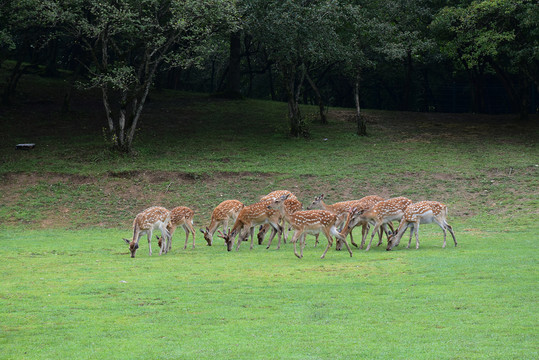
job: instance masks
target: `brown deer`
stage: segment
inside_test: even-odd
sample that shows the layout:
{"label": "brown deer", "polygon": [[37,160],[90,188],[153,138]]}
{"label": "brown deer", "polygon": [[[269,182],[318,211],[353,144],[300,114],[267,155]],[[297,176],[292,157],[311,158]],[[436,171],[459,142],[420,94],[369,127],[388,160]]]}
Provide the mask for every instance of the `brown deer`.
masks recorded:
{"label": "brown deer", "polygon": [[213,211],[210,224],[205,230],[201,229],[200,230],[204,235],[204,237],[210,247],[213,243],[213,236],[220,225],[222,226],[224,231],[228,231],[228,224],[231,219],[233,224],[236,220],[240,212],[244,208],[244,204],[237,200],[225,200],[218,205]]}
{"label": "brown deer", "polygon": [[[368,233],[369,227],[369,223],[367,220],[360,217],[360,211],[364,212],[372,208],[375,204],[385,200],[381,197],[376,195],[370,195],[356,201],[352,204],[353,208],[349,210],[350,215],[348,216],[345,224],[342,228],[341,235],[346,237],[350,234],[351,242],[354,246],[359,247],[353,240],[352,233],[353,228],[357,226],[362,226],[362,243],[360,247],[362,249],[364,244],[364,240]],[[392,224],[388,222],[388,225],[393,233],[394,230]],[[340,250],[341,245],[338,241],[337,245],[337,249]],[[382,234],[379,230],[380,238],[380,244]],[[387,237],[387,231],[386,234]]]}
{"label": "brown deer", "polygon": [[[302,204],[292,193],[284,202],[284,207],[285,211],[289,214],[302,210]],[[287,222],[285,217],[282,217],[280,223],[282,230],[283,242],[286,243],[288,230]],[[265,234],[269,228],[269,224],[265,224],[267,225],[262,226],[258,233],[258,242],[260,246],[264,239]],[[271,241],[270,240],[266,248],[269,249],[271,245]],[[276,249],[280,249],[280,244],[281,246],[280,240]],[[273,201],[274,200],[280,197],[274,197]],[[287,195],[288,194],[284,194],[280,196]]]}
{"label": "brown deer", "polygon": [[[366,251],[370,249],[375,234],[382,228],[388,234],[387,224],[393,221],[400,221],[404,214],[404,210],[413,202],[405,197],[396,197],[376,203],[373,207],[367,210],[361,210],[357,211],[358,218],[357,216],[354,221],[364,221],[374,225],[371,237],[368,245]],[[363,248],[366,238],[364,237],[361,244],[361,248]],[[381,233],[380,235],[380,240],[378,244],[379,246],[381,243]],[[350,225],[346,226],[350,228]]]}
{"label": "brown deer", "polygon": [[[276,190],[260,198],[260,201],[273,200],[280,198],[281,196],[288,195],[287,203],[286,205],[290,211],[294,211],[301,210],[302,206],[301,202],[297,198],[293,193],[287,190]],[[257,235],[258,243],[260,246],[263,242],[266,234],[270,227],[269,223],[261,226]],[[287,239],[287,234],[285,226],[285,220],[281,219],[278,224],[282,226],[282,233],[283,239],[285,244]],[[269,249],[271,241],[266,248]],[[280,247],[280,241],[277,248],[278,250]]]}
{"label": "brown deer", "polygon": [[424,224],[435,223],[439,225],[443,231],[444,235],[444,239],[442,248],[446,248],[446,229],[449,231],[454,241],[455,246],[457,246],[457,242],[452,228],[447,222],[447,206],[437,201],[422,201],[408,206],[405,210],[399,225],[397,232],[389,237],[387,249],[389,251],[400,243],[401,239],[408,227],[411,227],[410,233],[410,237],[407,249],[410,247],[413,233],[415,232],[416,242],[416,249],[419,249],[419,244],[418,233],[420,224]]}
{"label": "brown deer", "polygon": [[[349,211],[354,208],[363,209],[368,209],[378,202],[383,201],[382,197],[375,195],[367,196],[361,199],[340,202],[329,205],[324,202],[324,193],[315,198],[311,204],[307,208],[308,210],[313,209],[321,209],[333,212],[338,216],[338,226],[342,225],[346,221]],[[362,222],[353,226],[362,225],[363,227],[362,231],[363,235],[368,229],[368,223]],[[358,248],[358,246],[354,241],[351,231],[346,234],[349,234],[351,239],[351,244]],[[337,242],[337,249],[340,250],[341,245],[339,239]]]}
{"label": "brown deer", "polygon": [[243,208],[238,215],[238,216],[232,229],[225,233],[219,231],[219,237],[223,238],[227,246],[227,250],[231,252],[236,235],[238,235],[236,250],[238,250],[242,242],[250,233],[251,239],[250,249],[253,250],[253,245],[254,227],[268,223],[272,226],[272,232],[270,238],[270,243],[274,236],[281,233],[281,227],[279,224],[280,214],[277,210],[268,209],[268,205],[274,200],[265,200]]}
{"label": "brown deer", "polygon": [[[299,258],[303,258],[303,250],[305,246],[305,236],[307,233],[314,234],[318,234],[321,230],[327,238],[328,244],[324,252],[321,257],[322,260],[333,243],[332,235],[344,242],[351,256],[352,252],[345,238],[340,235],[336,228],[337,216],[332,212],[324,210],[313,210],[299,211],[289,214],[284,207],[286,195],[268,204],[268,208],[277,209],[290,225],[294,231],[292,241],[294,244],[294,254]],[[297,253],[296,243],[300,238],[300,254]]]}
{"label": "brown deer", "polygon": [[[192,248],[195,249],[195,231],[193,227],[193,223],[194,211],[187,207],[183,206],[179,206],[171,210],[171,215],[169,224],[167,226],[168,236],[164,237],[165,243],[165,249],[167,253],[171,248],[171,243],[172,237],[175,231],[178,226],[182,226],[186,234],[186,238],[185,242],[184,249],[186,249],[190,232],[192,235],[193,241]],[[159,246],[162,247],[163,236],[157,237]]]}
{"label": "brown deer", "polygon": [[[133,237],[131,241],[128,239],[123,239],[128,245],[133,259],[139,246],[138,244],[141,236],[147,234],[149,249],[149,255],[152,256],[151,242],[152,234],[155,229],[159,229],[163,237],[164,236],[168,236],[167,226],[170,221],[171,215],[170,211],[162,207],[151,207],[136,215],[133,224]],[[165,244],[162,243],[160,247],[160,256],[165,250]]]}

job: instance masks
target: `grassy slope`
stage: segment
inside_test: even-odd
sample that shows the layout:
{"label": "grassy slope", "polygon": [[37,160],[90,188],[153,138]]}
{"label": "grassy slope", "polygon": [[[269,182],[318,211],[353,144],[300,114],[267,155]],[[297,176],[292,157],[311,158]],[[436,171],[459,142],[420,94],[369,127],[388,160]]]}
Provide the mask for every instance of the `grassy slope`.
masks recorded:
{"label": "grassy slope", "polygon": [[[509,124],[504,117],[367,112],[371,137],[358,139],[342,111],[330,111],[330,126],[312,125],[312,140],[292,140],[285,136],[283,104],[258,101],[225,101],[167,91],[154,96],[145,113],[134,156],[123,157],[108,153],[100,133],[101,104],[92,97],[77,97],[71,115],[60,117],[58,101],[63,95],[56,82],[34,81],[21,87],[27,96],[48,86],[46,95],[0,113],[5,131],[0,134],[0,190],[1,264],[0,301],[0,358],[187,358],[191,359],[240,358],[374,358],[475,359],[537,358],[537,194],[537,124]],[[376,193],[386,196],[406,195],[413,200],[435,199],[447,202],[460,247],[441,250],[441,231],[433,226],[421,227],[421,249],[388,252],[376,247],[368,253],[356,250],[352,259],[344,252],[330,251],[324,261],[318,258],[324,248],[313,248],[311,240],[302,261],[295,258],[288,243],[279,251],[243,246],[239,252],[226,253],[220,243],[207,248],[199,235],[196,250],[180,250],[183,234],[177,233],[172,255],[148,257],[145,240],[136,259],[130,259],[120,238],[129,236],[133,214],[150,205],[187,205],[197,209],[196,226],[204,226],[214,206],[224,198],[237,198],[249,204],[268,191],[289,188],[305,203],[323,191],[331,202]],[[14,152],[13,144],[30,141],[39,144],[32,152]]]}

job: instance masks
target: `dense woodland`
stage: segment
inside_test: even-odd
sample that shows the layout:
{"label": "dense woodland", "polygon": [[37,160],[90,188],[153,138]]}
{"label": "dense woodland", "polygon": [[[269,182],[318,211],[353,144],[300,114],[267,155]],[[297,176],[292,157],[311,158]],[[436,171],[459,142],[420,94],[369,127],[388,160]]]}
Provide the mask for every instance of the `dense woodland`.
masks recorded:
{"label": "dense woodland", "polygon": [[49,0],[3,0],[0,4],[0,64],[8,75],[1,80],[3,105],[8,106],[16,98],[18,81],[24,74],[33,73],[67,78],[64,109],[69,110],[72,89],[98,89],[103,97],[104,113],[111,141],[120,150],[129,152],[141,113],[152,89],[163,88],[213,93],[219,96],[263,98],[288,102],[289,133],[294,137],[308,136],[308,126],[298,104],[318,104],[322,123],[328,106],[355,107],[359,136],[367,131],[361,116],[361,108],[435,112],[518,113],[522,119],[538,109],[539,67],[539,6],[534,0],[441,1],[437,0],[285,0],[281,1],[259,0]]}

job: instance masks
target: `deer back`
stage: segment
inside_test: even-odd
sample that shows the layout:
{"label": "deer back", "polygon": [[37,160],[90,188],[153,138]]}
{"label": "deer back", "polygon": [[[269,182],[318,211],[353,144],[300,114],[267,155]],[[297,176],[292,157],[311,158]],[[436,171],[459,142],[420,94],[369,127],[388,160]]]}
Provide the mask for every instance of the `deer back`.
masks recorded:
{"label": "deer back", "polygon": [[135,218],[133,225],[133,227],[137,226],[141,230],[148,230],[154,226],[159,221],[167,224],[170,220],[171,215],[170,211],[163,207],[151,207],[138,214]]}
{"label": "deer back", "polygon": [[363,215],[364,218],[373,219],[381,219],[398,214],[404,213],[404,211],[408,206],[412,204],[411,200],[405,197],[396,197],[376,203],[371,209],[364,212]]}
{"label": "deer back", "polygon": [[337,216],[333,213],[329,211],[325,210],[307,210],[303,211],[298,211],[290,215],[289,219],[292,226],[298,228],[318,226],[326,227],[331,226],[336,222]]}
{"label": "deer back", "polygon": [[179,206],[171,210],[171,218],[170,222],[171,224],[176,226],[184,223],[193,219],[194,213],[194,211],[187,207],[183,206]]}
{"label": "deer back", "polygon": [[213,211],[212,215],[212,219],[216,221],[220,221],[225,219],[229,217],[233,213],[238,214],[244,206],[244,204],[237,200],[225,200],[218,205]]}

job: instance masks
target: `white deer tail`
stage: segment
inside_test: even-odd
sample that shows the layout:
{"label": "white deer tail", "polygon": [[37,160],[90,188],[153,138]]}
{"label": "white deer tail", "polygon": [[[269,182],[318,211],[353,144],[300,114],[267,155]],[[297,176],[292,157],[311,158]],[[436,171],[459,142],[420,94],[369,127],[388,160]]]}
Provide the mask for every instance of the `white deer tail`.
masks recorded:
{"label": "white deer tail", "polygon": [[332,235],[341,240],[344,240],[343,236],[339,233],[335,226],[332,226],[330,230],[331,235]]}

